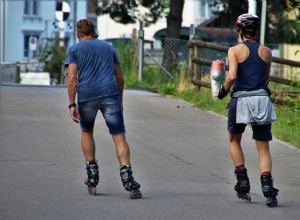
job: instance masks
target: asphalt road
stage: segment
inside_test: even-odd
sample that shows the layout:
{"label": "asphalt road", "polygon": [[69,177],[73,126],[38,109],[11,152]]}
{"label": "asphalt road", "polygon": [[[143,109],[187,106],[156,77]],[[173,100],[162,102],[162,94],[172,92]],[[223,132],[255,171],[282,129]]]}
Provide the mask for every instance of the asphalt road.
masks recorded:
{"label": "asphalt road", "polygon": [[141,183],[144,198],[140,200],[131,200],[121,184],[119,173],[119,166],[116,158],[114,145],[103,120],[99,114],[95,129],[96,153],[100,168],[100,183],[97,196],[88,195],[84,182],[85,176],[85,167],[80,145],[80,127],[70,119],[67,107],[68,101],[66,88],[34,86],[2,86],[0,91],[0,220],[28,219],[33,220],[64,219],[139,220],[167,220],[220,219],[225,220],[240,219],[287,220],[291,219],[300,220],[300,151],[275,139],[270,143],[273,160],[273,174],[275,185],[279,190],[279,206],[275,208],[267,208],[260,188],[258,159],[254,142],[251,138],[251,128],[246,131],[242,142],[246,157],[246,163],[251,183],[252,203],[237,200],[233,189],[235,181],[232,164],[228,149],[226,125],[226,118],[210,112],[202,111],[183,101],[144,91],[125,90],[124,99],[124,110],[127,133],[127,139],[131,149],[131,160],[135,179]]}

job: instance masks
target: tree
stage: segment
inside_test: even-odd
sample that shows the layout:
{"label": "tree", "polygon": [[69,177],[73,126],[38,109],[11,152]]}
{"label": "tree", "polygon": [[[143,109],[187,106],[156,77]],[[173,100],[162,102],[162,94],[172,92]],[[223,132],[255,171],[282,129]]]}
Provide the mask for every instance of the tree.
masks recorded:
{"label": "tree", "polygon": [[180,34],[182,19],[182,15],[184,4],[184,0],[170,0],[170,10],[167,16],[167,31],[166,38],[164,44],[163,66],[167,69],[170,70],[176,65],[178,56],[178,48],[174,39],[180,39]]}
{"label": "tree", "polygon": [[[266,37],[266,42],[271,43],[300,43],[300,30],[297,26],[297,22],[295,22],[300,20],[299,7],[299,0],[284,0],[286,1],[279,0],[269,1],[268,8],[267,24]],[[277,10],[280,8],[282,10]],[[298,8],[298,13],[297,11]]]}
{"label": "tree", "polygon": [[159,0],[161,1],[153,0],[93,0],[96,7],[96,14],[98,15],[109,14],[112,19],[117,22],[124,24],[135,23],[141,19],[146,27],[156,23],[159,18],[165,14],[168,0]]}
{"label": "tree", "polygon": [[[267,8],[266,31],[266,38],[265,40],[266,44],[285,43],[300,43],[300,28],[297,28],[297,23],[300,19],[299,8],[299,0],[273,0],[271,1],[267,1]],[[237,17],[241,14],[248,12],[248,1],[244,0],[240,1],[238,5],[235,0],[217,0],[212,4],[223,4],[224,8],[223,14],[226,18],[227,23],[227,27],[231,27],[234,28],[235,21]],[[261,10],[262,0],[257,0],[257,15],[260,16],[261,14]]]}

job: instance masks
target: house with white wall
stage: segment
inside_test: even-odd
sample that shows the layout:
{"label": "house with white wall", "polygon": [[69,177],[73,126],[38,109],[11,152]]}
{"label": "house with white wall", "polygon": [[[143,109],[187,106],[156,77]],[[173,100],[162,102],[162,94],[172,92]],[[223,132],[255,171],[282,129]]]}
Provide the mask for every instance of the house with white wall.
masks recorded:
{"label": "house with white wall", "polygon": [[[56,15],[56,10],[57,2],[62,2],[59,0],[46,0],[48,1],[40,0],[0,0],[0,62],[10,62],[34,60],[36,58],[37,52],[34,47],[39,45],[50,38],[58,37],[60,31],[58,27],[58,21]],[[65,23],[64,34],[66,47],[74,42],[73,34],[74,28],[73,29],[74,8],[76,9],[76,19],[85,18],[87,17],[87,1],[63,0],[70,6],[70,12],[68,18],[64,21]],[[76,8],[74,6],[74,2],[77,2]],[[33,41],[29,41],[30,38]]]}

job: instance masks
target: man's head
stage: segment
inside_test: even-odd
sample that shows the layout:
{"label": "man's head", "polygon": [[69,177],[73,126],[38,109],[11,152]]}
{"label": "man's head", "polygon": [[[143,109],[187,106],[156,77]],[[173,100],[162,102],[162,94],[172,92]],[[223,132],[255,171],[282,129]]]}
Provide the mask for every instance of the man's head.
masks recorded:
{"label": "man's head", "polygon": [[237,27],[237,31],[241,34],[242,38],[244,35],[246,38],[255,39],[257,36],[260,26],[260,20],[258,16],[250,14],[242,14],[237,18],[236,23]]}
{"label": "man's head", "polygon": [[91,20],[87,19],[82,19],[78,21],[76,27],[77,25],[77,34],[78,38],[90,36],[91,37],[96,37],[95,26],[93,22]]}

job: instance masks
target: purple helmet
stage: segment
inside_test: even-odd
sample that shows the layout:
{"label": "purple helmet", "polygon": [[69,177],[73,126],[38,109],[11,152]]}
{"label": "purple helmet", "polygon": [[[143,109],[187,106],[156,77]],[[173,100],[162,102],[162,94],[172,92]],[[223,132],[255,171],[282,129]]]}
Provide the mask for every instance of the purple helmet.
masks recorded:
{"label": "purple helmet", "polygon": [[243,14],[239,16],[236,21],[237,27],[240,29],[252,32],[256,32],[259,29],[260,25],[260,20],[258,16],[250,14]]}

